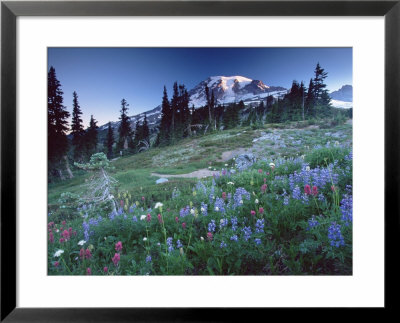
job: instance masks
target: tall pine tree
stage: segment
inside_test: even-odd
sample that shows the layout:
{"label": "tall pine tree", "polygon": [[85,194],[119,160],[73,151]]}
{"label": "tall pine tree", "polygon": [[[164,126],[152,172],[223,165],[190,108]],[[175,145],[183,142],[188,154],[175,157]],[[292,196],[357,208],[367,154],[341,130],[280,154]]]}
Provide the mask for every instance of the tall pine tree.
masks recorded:
{"label": "tall pine tree", "polygon": [[128,107],[129,105],[125,99],[121,99],[121,108],[120,112],[121,114],[119,118],[120,120],[120,124],[118,130],[119,137],[118,140],[117,148],[120,150],[126,149],[130,144],[130,143],[132,132],[130,124],[130,118],[127,113],[128,113]]}
{"label": "tall pine tree", "polygon": [[168,144],[170,140],[171,122],[172,121],[171,106],[169,101],[168,98],[166,87],[164,86],[161,111],[161,120],[159,128],[158,140],[157,140],[160,145],[166,145]]}
{"label": "tall pine tree", "polygon": [[73,106],[71,126],[72,143],[74,160],[77,161],[81,161],[82,156],[84,148],[83,145],[83,140],[85,133],[83,126],[81,117],[82,113],[80,106],[78,102],[78,95],[74,90],[73,95]]}
{"label": "tall pine tree", "polygon": [[88,128],[87,129],[85,137],[85,142],[87,155],[89,159],[92,154],[96,153],[98,141],[98,129],[97,122],[94,118],[92,114],[91,116],[90,123]]}
{"label": "tall pine tree", "polygon": [[[70,115],[63,104],[63,93],[61,89],[61,84],[57,78],[54,67],[51,66],[48,75],[48,150],[49,172],[52,173],[57,170],[59,176],[63,178],[62,172],[60,166],[61,161],[66,155],[68,148],[68,138],[67,140],[68,122],[67,120]],[[72,174],[70,172],[70,178]]]}

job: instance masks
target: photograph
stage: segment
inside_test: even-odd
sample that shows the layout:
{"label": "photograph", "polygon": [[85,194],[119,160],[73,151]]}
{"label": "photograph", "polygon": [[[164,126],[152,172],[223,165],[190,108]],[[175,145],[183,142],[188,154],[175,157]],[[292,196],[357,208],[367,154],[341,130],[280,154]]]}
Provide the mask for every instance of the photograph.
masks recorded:
{"label": "photograph", "polygon": [[352,47],[47,47],[47,215],[47,265],[47,275],[108,276],[215,276],[353,276],[353,51]]}

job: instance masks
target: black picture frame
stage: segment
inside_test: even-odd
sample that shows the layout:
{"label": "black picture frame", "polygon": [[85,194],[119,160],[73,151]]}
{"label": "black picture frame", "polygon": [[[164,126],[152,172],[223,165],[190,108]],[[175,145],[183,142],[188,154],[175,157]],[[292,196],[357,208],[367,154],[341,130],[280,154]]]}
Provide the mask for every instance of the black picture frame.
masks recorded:
{"label": "black picture frame", "polygon": [[122,309],[112,308],[17,308],[16,273],[16,190],[17,186],[16,175],[16,136],[17,132],[16,115],[16,19],[20,16],[384,16],[385,22],[385,175],[385,309],[395,308],[394,295],[392,299],[389,290],[396,286],[397,278],[390,273],[394,259],[398,257],[397,242],[390,241],[399,234],[399,161],[400,149],[399,145],[400,77],[400,0],[390,1],[276,1],[261,0],[263,1],[85,1],[62,2],[56,1],[2,1],[1,6],[1,287],[1,321],[10,322],[82,322],[173,321],[234,321],[238,309],[211,309],[157,308],[126,308]]}

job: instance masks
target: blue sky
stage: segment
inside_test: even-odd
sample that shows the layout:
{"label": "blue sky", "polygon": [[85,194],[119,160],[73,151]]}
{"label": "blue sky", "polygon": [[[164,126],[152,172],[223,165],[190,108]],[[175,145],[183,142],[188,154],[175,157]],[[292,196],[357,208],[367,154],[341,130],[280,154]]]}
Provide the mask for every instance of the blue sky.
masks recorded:
{"label": "blue sky", "polygon": [[346,84],[352,84],[352,48],[347,48],[48,48],[48,67],[53,66],[64,93],[64,104],[71,113],[72,109],[72,93],[76,90],[83,115],[84,126],[88,125],[92,113],[99,125],[118,120],[121,99],[125,98],[129,104],[129,114],[134,115],[152,109],[161,103],[164,84],[170,97],[173,82],[184,83],[189,90],[208,77],[218,75],[230,76],[239,75],[263,81],[266,85],[290,87],[293,80],[303,81],[307,87],[318,61],[328,74],[325,80],[329,91],[334,91]]}

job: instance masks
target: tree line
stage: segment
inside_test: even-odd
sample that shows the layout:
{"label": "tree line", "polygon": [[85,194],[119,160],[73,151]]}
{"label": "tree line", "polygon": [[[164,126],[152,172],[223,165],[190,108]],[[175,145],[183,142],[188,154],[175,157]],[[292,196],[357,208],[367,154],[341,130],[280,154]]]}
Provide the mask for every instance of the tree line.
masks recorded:
{"label": "tree line", "polygon": [[[247,109],[243,101],[226,105],[218,104],[214,92],[205,83],[204,90],[206,105],[197,108],[193,106],[189,107],[189,95],[185,85],[177,82],[173,84],[172,96],[169,100],[166,87],[164,86],[161,105],[161,119],[155,139],[151,143],[150,132],[146,113],[142,123],[138,117],[134,130],[131,126],[131,120],[127,113],[129,105],[125,99],[121,99],[121,106],[117,139],[110,121],[108,125],[107,135],[103,143],[103,150],[109,159],[120,153],[137,153],[148,149],[152,146],[167,146],[190,136],[241,126],[260,125],[266,123],[279,123],[289,121],[296,121],[322,117],[327,117],[332,115],[330,99],[325,82],[328,73],[318,63],[307,89],[302,80],[300,84],[294,79],[290,91],[281,98],[275,98],[270,95],[258,104]],[[84,129],[81,118],[82,111],[78,101],[78,94],[73,91],[72,114],[71,128],[68,127],[68,119],[70,115],[63,103],[61,85],[56,76],[55,69],[51,67],[48,74],[48,149],[49,173],[64,178],[61,169],[65,168],[70,177],[73,176],[68,163],[68,155],[75,161],[81,162],[89,159],[92,154],[98,151],[98,129],[97,122],[91,114],[89,127]]]}
{"label": "tree line", "polygon": [[[88,161],[91,155],[99,151],[99,136],[97,122],[92,114],[88,126],[85,130],[83,125],[82,114],[82,110],[78,100],[78,95],[76,91],[73,92],[72,109],[72,116],[64,104],[63,93],[60,82],[57,78],[55,69],[51,66],[48,73],[48,170],[49,182],[55,177],[65,178],[63,170],[67,172],[68,176],[72,179],[73,175],[68,162],[70,158],[77,162],[81,162]],[[126,100],[121,99],[120,122],[118,129],[118,139],[114,139],[114,132],[110,121],[108,124],[107,134],[103,144],[103,150],[109,159],[113,158],[116,150],[118,151],[127,150],[134,153],[150,147],[150,134],[146,113],[142,124],[139,119],[136,122],[134,131],[131,127],[131,120],[128,114],[128,104]],[[68,118],[71,116],[71,125],[69,126]]]}

